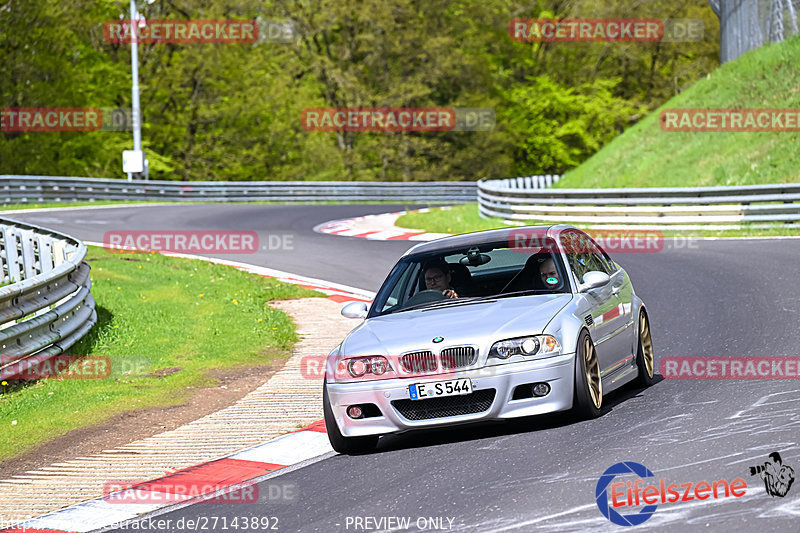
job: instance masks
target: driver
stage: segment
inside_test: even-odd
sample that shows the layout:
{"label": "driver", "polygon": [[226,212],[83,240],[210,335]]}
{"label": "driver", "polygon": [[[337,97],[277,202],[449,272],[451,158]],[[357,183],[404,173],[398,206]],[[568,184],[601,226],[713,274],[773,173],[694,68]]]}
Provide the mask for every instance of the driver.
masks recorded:
{"label": "driver", "polygon": [[425,269],[424,274],[425,283],[428,290],[440,290],[446,298],[457,298],[459,297],[455,290],[450,286],[451,280],[451,274],[445,263],[436,262],[428,265]]}
{"label": "driver", "polygon": [[539,264],[539,273],[543,287],[552,287],[558,284],[559,278],[555,263],[552,257],[550,257]]}

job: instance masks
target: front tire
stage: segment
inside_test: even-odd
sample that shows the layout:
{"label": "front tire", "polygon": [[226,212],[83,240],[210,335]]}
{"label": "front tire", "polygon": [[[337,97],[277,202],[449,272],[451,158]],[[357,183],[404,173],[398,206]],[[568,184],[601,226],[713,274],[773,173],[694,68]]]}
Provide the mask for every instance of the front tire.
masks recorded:
{"label": "front tire", "polygon": [[639,317],[639,325],[638,344],[636,362],[638,369],[638,374],[635,382],[638,387],[648,387],[653,384],[654,370],[654,353],[649,324],[649,320],[645,311],[641,309]]}
{"label": "front tire", "polygon": [[603,395],[599,364],[597,353],[588,332],[584,330],[579,337],[577,346],[575,366],[574,393],[574,410],[581,418],[588,419],[595,418],[601,415]]}
{"label": "front tire", "polygon": [[337,453],[350,455],[366,453],[374,450],[380,436],[346,437],[342,435],[335,420],[330,403],[327,390],[327,382],[324,380],[323,389],[323,406],[324,420],[327,434],[332,447]]}

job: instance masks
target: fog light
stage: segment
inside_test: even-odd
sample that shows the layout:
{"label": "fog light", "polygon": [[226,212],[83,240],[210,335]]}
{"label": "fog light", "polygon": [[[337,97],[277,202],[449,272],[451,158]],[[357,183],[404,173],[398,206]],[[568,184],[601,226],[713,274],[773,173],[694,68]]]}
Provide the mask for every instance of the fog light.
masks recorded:
{"label": "fog light", "polygon": [[347,412],[349,417],[355,419],[359,419],[363,417],[363,412],[361,408],[357,405],[353,405],[353,406],[348,407]]}
{"label": "fog light", "polygon": [[551,387],[546,383],[537,383],[533,385],[532,392],[535,397],[540,397],[545,396],[550,393]]}

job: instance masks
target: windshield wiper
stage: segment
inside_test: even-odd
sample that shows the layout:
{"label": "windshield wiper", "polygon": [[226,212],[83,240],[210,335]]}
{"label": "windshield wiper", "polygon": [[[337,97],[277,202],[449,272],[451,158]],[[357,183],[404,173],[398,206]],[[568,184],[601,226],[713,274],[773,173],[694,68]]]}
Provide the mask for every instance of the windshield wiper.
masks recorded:
{"label": "windshield wiper", "polygon": [[423,309],[433,309],[442,307],[446,307],[463,303],[473,303],[508,297],[521,296],[528,294],[564,294],[564,293],[546,289],[529,289],[504,293],[500,293],[492,295],[479,297],[463,297],[432,302],[423,303],[408,307],[397,309],[388,314],[412,310]]}
{"label": "windshield wiper", "polygon": [[481,297],[461,297],[459,298],[445,299],[445,300],[423,303],[412,306],[399,309],[396,312],[419,309],[420,308],[430,308],[445,307],[451,305],[484,299]]}
{"label": "windshield wiper", "polygon": [[495,299],[507,297],[520,296],[531,294],[563,294],[560,292],[554,291],[550,289],[525,289],[527,290],[522,290],[505,293],[500,293],[488,296],[482,297],[479,299]]}

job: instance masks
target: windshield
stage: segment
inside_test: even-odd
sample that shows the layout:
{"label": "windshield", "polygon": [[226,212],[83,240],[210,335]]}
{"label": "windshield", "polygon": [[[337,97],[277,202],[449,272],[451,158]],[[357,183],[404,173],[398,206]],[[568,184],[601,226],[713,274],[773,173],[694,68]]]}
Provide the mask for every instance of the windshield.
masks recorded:
{"label": "windshield", "polygon": [[417,254],[404,258],[397,264],[377,295],[370,311],[370,317],[414,309],[465,304],[483,299],[502,298],[537,294],[569,292],[569,285],[560,256],[550,251],[527,248],[523,251],[508,247],[508,241],[497,243],[488,243],[484,245],[443,250],[437,253]]}

